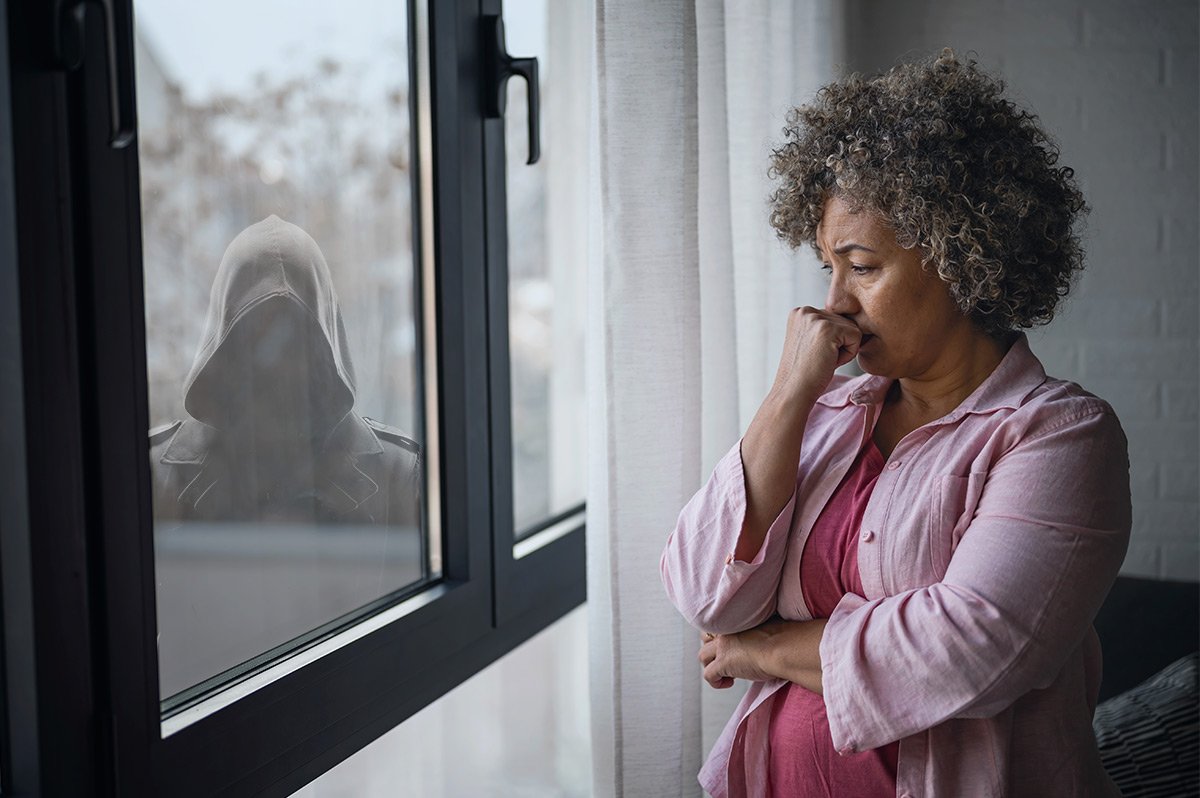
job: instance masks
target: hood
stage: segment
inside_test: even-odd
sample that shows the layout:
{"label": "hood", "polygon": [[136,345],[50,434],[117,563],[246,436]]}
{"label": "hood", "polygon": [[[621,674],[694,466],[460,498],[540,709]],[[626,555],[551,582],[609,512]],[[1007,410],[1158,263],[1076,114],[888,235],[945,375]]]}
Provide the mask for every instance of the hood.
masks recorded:
{"label": "hood", "polygon": [[204,331],[196,357],[184,384],[184,407],[193,418],[219,428],[231,413],[243,412],[238,390],[244,390],[245,375],[261,374],[260,395],[271,388],[267,376],[283,385],[298,381],[332,428],[354,405],[355,379],[343,323],[329,270],[318,244],[301,228],[272,215],[242,231],[227,247],[213,282]]}

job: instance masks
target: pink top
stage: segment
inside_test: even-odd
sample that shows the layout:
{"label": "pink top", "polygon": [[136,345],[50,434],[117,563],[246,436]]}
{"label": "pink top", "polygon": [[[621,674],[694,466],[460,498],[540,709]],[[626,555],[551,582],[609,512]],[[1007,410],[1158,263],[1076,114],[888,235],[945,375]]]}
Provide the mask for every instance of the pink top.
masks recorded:
{"label": "pink top", "polygon": [[[844,594],[829,618],[820,647],[824,696],[833,746],[843,756],[900,741],[896,778],[897,796],[1118,796],[1100,761],[1091,725],[1100,679],[1100,648],[1091,622],[1116,576],[1128,545],[1131,512],[1126,439],[1110,406],[1071,383],[1047,377],[1022,334],[993,373],[953,412],[908,434],[895,448],[867,503],[857,549],[863,592]],[[725,634],[754,627],[776,613],[788,620],[810,620],[799,564],[810,529],[870,434],[891,381],[870,375],[853,379],[837,376],[809,415],[794,491],[751,563],[732,558],[747,504],[739,443],[722,458],[708,482],[685,506],[662,556],[661,573],[668,595],[685,618],[699,629]],[[767,795],[770,708],[783,680],[752,683],[699,774],[702,785],[715,797]]]}
{"label": "pink top", "polygon": [[[883,798],[895,795],[898,742],[847,756],[839,756],[833,746],[823,697],[799,685],[789,684],[774,699],[769,728],[769,782],[771,795],[816,798]],[[807,541],[800,563],[803,598],[815,617],[828,618],[845,593],[863,593],[858,567],[857,544],[862,518],[874,485],[884,465],[884,457],[870,438],[819,517]]]}

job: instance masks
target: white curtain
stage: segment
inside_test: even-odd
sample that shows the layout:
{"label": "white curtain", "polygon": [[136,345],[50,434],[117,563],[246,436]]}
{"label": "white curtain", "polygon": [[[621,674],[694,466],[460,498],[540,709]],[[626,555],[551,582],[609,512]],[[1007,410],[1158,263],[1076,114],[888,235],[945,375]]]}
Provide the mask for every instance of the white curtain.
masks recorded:
{"label": "white curtain", "polygon": [[699,796],[696,772],[740,695],[739,690],[713,691],[703,684],[697,659],[698,634],[681,620],[665,597],[658,575],[659,556],[679,511],[748,423],[772,380],[790,307],[821,303],[825,284],[810,253],[792,253],[776,240],[767,220],[768,157],[790,107],[810,98],[838,67],[843,32],[835,0],[728,2],[720,0],[597,0],[596,77],[591,176],[593,194],[588,321],[589,404],[588,575],[594,790],[595,796]]}

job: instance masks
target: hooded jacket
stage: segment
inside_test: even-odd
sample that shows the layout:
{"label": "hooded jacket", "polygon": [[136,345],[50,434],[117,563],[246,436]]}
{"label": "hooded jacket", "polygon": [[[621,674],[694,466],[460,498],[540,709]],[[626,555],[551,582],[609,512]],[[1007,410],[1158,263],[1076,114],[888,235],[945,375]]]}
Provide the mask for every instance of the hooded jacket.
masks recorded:
{"label": "hooded jacket", "polygon": [[419,445],[394,428],[354,414],[355,377],[343,323],[328,267],[316,242],[300,228],[273,215],[241,232],[227,248],[213,283],[204,334],[184,387],[184,407],[190,417],[150,432],[156,520],[257,521],[294,521],[419,527],[422,490]]}

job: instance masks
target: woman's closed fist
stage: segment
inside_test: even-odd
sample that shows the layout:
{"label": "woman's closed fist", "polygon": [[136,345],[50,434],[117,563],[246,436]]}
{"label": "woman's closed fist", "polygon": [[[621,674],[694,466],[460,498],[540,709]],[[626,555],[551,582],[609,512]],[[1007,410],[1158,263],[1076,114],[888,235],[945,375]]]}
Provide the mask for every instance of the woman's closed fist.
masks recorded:
{"label": "woman's closed fist", "polygon": [[861,329],[851,320],[827,311],[806,306],[793,309],[789,314],[786,334],[781,359],[772,391],[785,399],[801,403],[805,409],[811,406],[829,385],[836,369],[856,357],[863,335]]}

